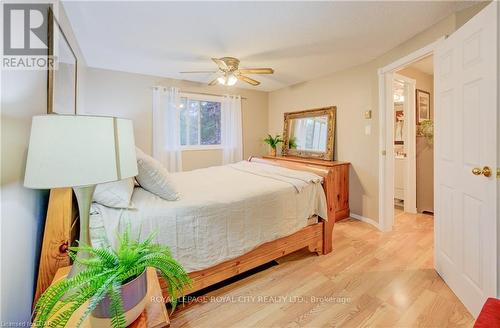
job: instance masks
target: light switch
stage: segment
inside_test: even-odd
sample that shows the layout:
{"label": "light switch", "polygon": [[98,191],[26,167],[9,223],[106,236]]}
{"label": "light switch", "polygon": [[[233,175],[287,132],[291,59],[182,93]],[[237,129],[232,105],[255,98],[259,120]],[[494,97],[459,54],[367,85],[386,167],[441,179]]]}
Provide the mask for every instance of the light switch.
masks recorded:
{"label": "light switch", "polygon": [[365,126],[365,135],[371,135],[371,125],[369,124]]}
{"label": "light switch", "polygon": [[372,117],[372,111],[370,110],[366,111],[364,113],[364,118],[367,119],[371,119]]}

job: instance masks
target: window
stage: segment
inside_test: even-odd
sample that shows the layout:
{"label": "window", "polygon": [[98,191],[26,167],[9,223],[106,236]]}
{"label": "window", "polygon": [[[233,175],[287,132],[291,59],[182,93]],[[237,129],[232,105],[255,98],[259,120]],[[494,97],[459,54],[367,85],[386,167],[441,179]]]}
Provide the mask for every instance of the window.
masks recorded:
{"label": "window", "polygon": [[214,97],[199,95],[184,95],[181,97],[180,110],[180,144],[185,149],[199,149],[220,148],[221,144],[221,102],[218,97]]}

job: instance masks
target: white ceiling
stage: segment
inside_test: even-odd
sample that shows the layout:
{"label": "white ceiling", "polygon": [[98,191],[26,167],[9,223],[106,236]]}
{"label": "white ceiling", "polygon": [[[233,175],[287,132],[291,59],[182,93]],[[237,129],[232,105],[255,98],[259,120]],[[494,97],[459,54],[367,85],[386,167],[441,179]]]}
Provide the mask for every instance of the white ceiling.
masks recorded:
{"label": "white ceiling", "polygon": [[[263,83],[256,89],[270,91],[322,76],[372,60],[457,10],[470,6],[470,2],[443,1],[401,2],[165,2],[161,1],[145,2],[113,1],[108,2],[64,1],[64,6],[88,66],[203,82],[209,82],[214,76],[207,74],[179,74],[180,71],[199,70],[210,70],[215,68],[209,57],[235,56],[241,59],[241,67],[273,67],[276,74],[268,76],[252,76]],[[247,87],[246,83],[238,82],[237,86]]]}

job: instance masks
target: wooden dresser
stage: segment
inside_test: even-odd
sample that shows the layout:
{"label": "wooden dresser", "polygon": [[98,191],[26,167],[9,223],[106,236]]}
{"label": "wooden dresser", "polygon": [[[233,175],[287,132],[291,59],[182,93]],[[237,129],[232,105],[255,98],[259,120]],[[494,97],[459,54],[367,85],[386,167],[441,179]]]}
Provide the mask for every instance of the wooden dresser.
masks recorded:
{"label": "wooden dresser", "polygon": [[329,161],[317,159],[312,159],[290,156],[263,156],[262,158],[269,161],[283,161],[293,163],[297,163],[306,164],[307,166],[323,168],[329,171],[327,178],[330,180],[326,185],[325,192],[334,197],[327,197],[328,201],[328,205],[329,219],[333,219],[337,221],[347,218],[350,214],[349,203],[349,172],[350,162],[333,161]]}

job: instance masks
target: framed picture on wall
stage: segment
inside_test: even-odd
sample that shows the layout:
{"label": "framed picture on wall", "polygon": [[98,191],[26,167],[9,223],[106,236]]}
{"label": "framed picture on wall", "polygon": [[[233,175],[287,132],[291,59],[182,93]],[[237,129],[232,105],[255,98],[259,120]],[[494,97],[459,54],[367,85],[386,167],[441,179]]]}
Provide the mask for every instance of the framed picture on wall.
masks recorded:
{"label": "framed picture on wall", "polygon": [[431,119],[430,102],[430,93],[422,90],[417,89],[416,92],[416,106],[417,124],[418,124],[424,121],[429,120]]}
{"label": "framed picture on wall", "polygon": [[48,44],[48,57],[53,59],[53,65],[48,70],[48,83],[47,112],[49,113],[76,115],[77,89],[77,58],[61,28],[51,9],[49,9]]}

